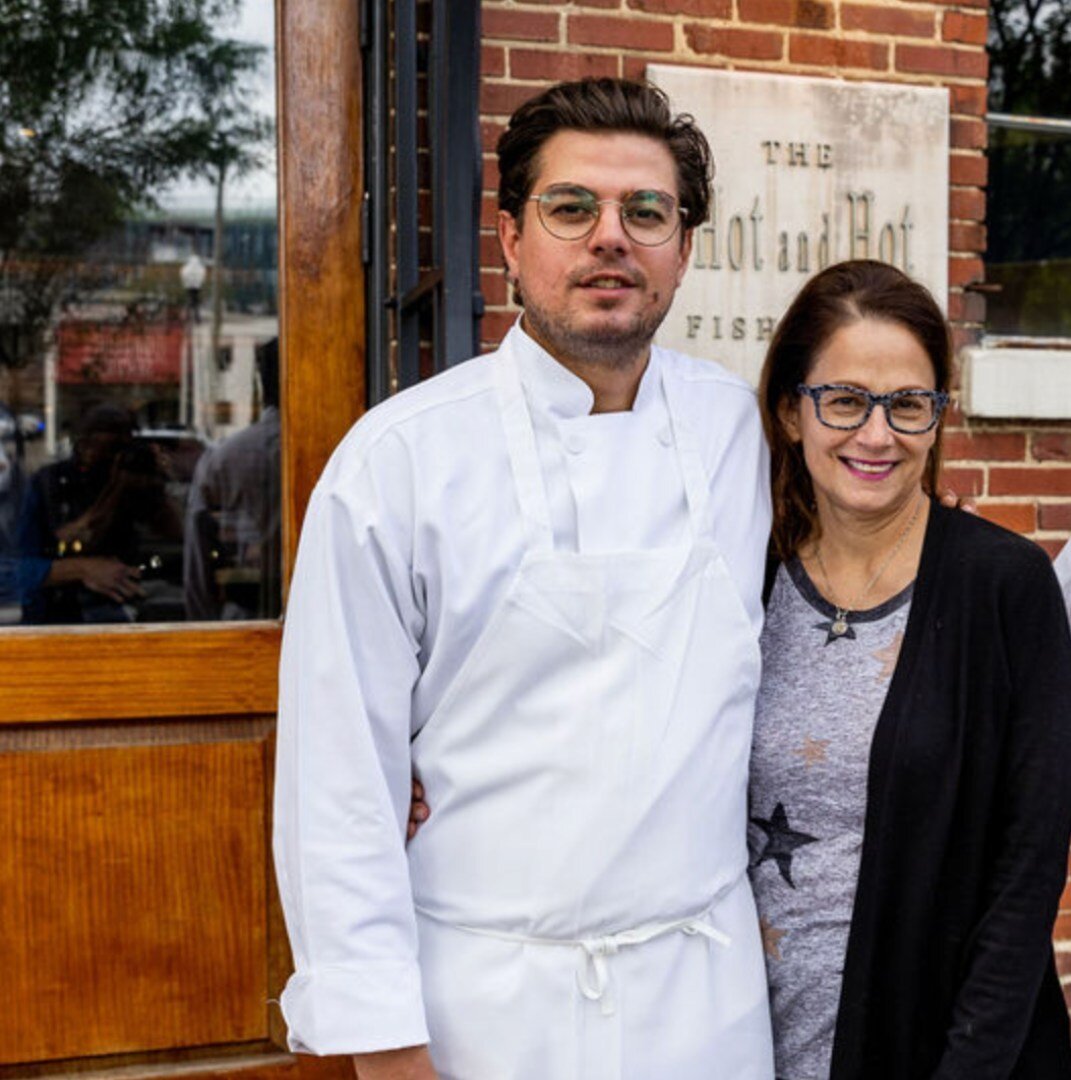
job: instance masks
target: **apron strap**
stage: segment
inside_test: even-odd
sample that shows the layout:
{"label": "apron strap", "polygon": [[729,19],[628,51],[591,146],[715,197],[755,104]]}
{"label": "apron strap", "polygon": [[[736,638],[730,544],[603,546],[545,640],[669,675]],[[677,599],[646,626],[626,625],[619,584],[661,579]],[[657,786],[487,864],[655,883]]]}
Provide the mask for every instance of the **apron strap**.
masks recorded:
{"label": "apron strap", "polygon": [[536,551],[553,551],[554,543],[548,501],[532,423],[522,385],[518,366],[508,335],[493,360],[496,388],[515,488],[530,548]]}
{"label": "apron strap", "polygon": [[662,365],[662,386],[677,451],[694,539],[710,538],[713,530],[709,515],[709,482],[698,443],[694,433],[683,417],[682,400],[683,388],[677,381],[666,377],[666,367]]}

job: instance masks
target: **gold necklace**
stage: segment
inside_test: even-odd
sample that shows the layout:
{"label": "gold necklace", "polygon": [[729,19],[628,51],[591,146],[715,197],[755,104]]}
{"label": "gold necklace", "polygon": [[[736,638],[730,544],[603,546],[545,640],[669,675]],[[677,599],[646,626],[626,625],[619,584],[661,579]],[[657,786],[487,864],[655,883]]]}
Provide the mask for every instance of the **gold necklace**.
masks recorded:
{"label": "gold necklace", "polygon": [[822,576],[827,595],[835,608],[835,616],[828,630],[827,644],[848,634],[850,630],[849,616],[856,610],[887,569],[902,547],[918,518],[925,499],[924,494],[920,492],[914,512],[901,532],[889,553],[877,570],[862,589],[853,597],[847,607],[842,607],[835,598],[829,577],[821,554],[820,545],[815,545],[815,559]]}

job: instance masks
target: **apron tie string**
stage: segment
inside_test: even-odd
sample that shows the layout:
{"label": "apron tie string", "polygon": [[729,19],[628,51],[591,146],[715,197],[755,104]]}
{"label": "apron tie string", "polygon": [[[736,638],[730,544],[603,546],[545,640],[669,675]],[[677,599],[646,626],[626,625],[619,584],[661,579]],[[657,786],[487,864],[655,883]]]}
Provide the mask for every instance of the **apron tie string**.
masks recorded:
{"label": "apron tie string", "polygon": [[581,962],[576,974],[578,988],[585,999],[599,1003],[602,1016],[613,1016],[616,1010],[612,995],[611,974],[608,958],[617,954],[622,948],[643,945],[655,939],[678,931],[690,936],[700,936],[723,947],[731,946],[731,937],[706,921],[714,905],[699,914],[668,922],[649,924],[617,933],[576,939],[548,938],[455,923],[438,916],[417,904],[416,911],[425,917],[457,930],[503,941],[525,945],[571,947],[581,949]]}
{"label": "apron tie string", "polygon": [[[619,945],[612,935],[597,938],[580,940],[580,948],[584,951],[585,959],[577,971],[577,983],[582,994],[588,1001],[600,1001],[603,1015],[612,1015],[614,1010],[612,1000],[607,992],[609,988],[609,969],[606,958],[618,953]],[[593,980],[588,979],[589,972],[593,976]]]}
{"label": "apron tie string", "polygon": [[644,944],[664,935],[678,931],[690,936],[702,936],[723,947],[731,946],[731,938],[705,921],[705,913],[668,923],[654,924],[614,934],[581,939],[577,943],[583,951],[583,958],[577,973],[577,982],[581,993],[589,1001],[599,1001],[602,1015],[611,1016],[615,1012],[608,959],[618,953],[621,948]]}

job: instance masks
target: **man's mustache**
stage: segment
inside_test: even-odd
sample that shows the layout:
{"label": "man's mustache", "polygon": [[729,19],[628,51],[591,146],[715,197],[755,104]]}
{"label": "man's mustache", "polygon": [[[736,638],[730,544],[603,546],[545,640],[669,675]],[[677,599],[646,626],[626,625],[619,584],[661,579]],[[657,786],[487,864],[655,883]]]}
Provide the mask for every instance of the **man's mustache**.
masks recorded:
{"label": "man's mustache", "polygon": [[646,275],[640,269],[612,264],[598,264],[593,266],[570,271],[566,278],[568,285],[581,287],[593,280],[602,277],[613,277],[632,287],[644,287],[647,283]]}

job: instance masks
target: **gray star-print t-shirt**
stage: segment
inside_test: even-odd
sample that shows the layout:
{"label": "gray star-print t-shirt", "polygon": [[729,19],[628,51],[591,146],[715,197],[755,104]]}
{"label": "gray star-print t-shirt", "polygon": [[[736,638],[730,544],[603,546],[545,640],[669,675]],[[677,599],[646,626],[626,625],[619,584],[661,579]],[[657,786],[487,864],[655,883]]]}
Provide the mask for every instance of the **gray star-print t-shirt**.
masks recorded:
{"label": "gray star-print t-shirt", "polygon": [[761,919],[768,974],[778,1080],[827,1080],[865,820],[866,780],[871,739],[895,667],[910,606],[911,586],[879,607],[849,615],[851,633],[836,638],[829,631],[836,611],[819,594],[797,559],[779,569],[769,601],[762,638],[763,677],[757,704],[749,790],[750,874]]}

